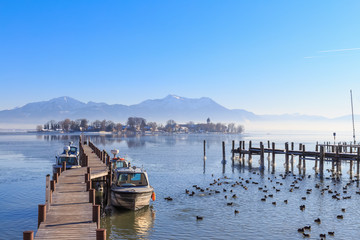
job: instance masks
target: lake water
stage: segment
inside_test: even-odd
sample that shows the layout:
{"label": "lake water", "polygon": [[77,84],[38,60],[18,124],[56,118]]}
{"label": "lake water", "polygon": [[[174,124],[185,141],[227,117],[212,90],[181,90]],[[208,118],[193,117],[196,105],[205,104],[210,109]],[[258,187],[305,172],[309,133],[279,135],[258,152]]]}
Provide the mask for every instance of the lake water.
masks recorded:
{"label": "lake water", "polygon": [[[254,133],[246,135],[224,135],[220,134],[153,136],[122,138],[92,135],[91,139],[101,149],[110,150],[116,148],[120,150],[120,156],[125,156],[134,166],[143,167],[148,171],[150,183],[154,187],[157,199],[149,207],[136,212],[113,209],[112,215],[102,215],[101,227],[107,229],[108,239],[304,239],[297,229],[311,224],[310,239],[320,239],[320,233],[336,232],[334,237],[327,235],[327,239],[357,239],[360,234],[360,209],[356,206],[360,203],[359,186],[356,182],[349,185],[345,194],[343,188],[352,181],[347,173],[349,169],[348,163],[343,165],[341,181],[321,180],[314,175],[313,162],[307,161],[306,177],[296,183],[299,188],[289,192],[294,180],[292,175],[284,179],[279,175],[285,173],[284,156],[276,156],[275,174],[271,173],[266,159],[263,174],[259,170],[258,156],[253,156],[252,169],[242,167],[236,162],[232,164],[230,151],[231,141],[252,140],[255,147],[261,141],[275,141],[278,148],[284,148],[285,141],[305,144],[307,150],[314,149],[315,141],[332,141],[332,135],[291,133],[273,134]],[[78,135],[0,134],[0,239],[22,239],[22,232],[26,230],[37,230],[37,205],[45,202],[45,175],[51,173],[55,155],[70,141],[78,142]],[[343,196],[351,196],[351,199],[335,200],[327,190],[322,195],[320,190],[327,187]],[[222,166],[222,141],[226,142],[226,164]],[[203,140],[206,140],[207,159],[204,167],[203,154]],[[339,134],[338,140],[350,140],[351,136]],[[186,195],[185,188],[195,192],[194,196]],[[209,186],[215,179],[223,184]],[[196,190],[192,185],[197,185],[206,191]],[[299,209],[299,205],[306,205],[304,212]],[[317,218],[321,218],[321,225],[313,221]],[[166,201],[164,197],[172,197],[173,201]],[[293,171],[299,179],[297,167]],[[311,194],[306,194],[306,189],[312,189]],[[338,219],[336,215],[344,215],[343,219]],[[202,216],[203,220],[197,220],[195,216]],[[331,168],[330,164],[326,163],[325,169]],[[260,199],[268,195],[265,202]],[[315,188],[316,183],[320,185],[319,189]],[[325,170],[326,177],[331,175]],[[269,190],[264,192],[259,187]],[[295,157],[296,165],[299,158]],[[236,193],[236,198],[231,197]]]}

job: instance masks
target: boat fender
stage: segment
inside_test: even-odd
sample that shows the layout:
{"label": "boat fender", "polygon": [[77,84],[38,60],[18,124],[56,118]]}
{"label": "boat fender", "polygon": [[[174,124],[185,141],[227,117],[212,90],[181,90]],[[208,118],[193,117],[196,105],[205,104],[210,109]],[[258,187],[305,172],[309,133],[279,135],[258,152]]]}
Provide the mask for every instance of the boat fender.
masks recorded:
{"label": "boat fender", "polygon": [[156,197],[155,192],[152,192],[152,196],[151,197],[154,202],[156,199]]}

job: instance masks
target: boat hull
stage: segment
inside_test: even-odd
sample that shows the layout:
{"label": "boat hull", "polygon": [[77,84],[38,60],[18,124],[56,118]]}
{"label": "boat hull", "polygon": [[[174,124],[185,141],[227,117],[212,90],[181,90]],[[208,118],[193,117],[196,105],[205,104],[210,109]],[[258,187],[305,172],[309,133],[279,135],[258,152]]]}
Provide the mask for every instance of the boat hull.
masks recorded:
{"label": "boat hull", "polygon": [[149,205],[153,190],[152,188],[148,188],[147,190],[139,191],[115,190],[117,189],[111,191],[111,201],[112,205],[116,207],[123,208],[131,210],[137,210]]}

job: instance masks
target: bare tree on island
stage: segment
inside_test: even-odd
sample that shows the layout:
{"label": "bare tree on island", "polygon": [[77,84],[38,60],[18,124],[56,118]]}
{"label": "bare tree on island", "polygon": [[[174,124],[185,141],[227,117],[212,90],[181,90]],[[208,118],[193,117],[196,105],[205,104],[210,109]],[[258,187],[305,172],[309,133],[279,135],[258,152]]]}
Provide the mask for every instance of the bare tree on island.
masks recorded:
{"label": "bare tree on island", "polygon": [[168,132],[173,132],[176,125],[176,122],[174,120],[170,119],[169,121],[168,119],[166,126],[165,125],[165,130]]}

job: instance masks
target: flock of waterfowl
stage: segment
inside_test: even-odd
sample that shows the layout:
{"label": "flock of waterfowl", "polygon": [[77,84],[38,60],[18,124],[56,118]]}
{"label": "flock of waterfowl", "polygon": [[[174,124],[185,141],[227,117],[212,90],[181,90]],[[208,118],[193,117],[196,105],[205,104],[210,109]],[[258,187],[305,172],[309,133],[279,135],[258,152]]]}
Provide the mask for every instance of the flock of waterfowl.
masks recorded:
{"label": "flock of waterfowl", "polygon": [[[278,199],[276,193],[282,191],[286,191],[290,193],[297,191],[302,187],[301,182],[305,180],[305,178],[311,178],[311,175],[296,175],[291,172],[285,174],[271,175],[268,177],[263,177],[261,182],[259,181],[255,181],[256,177],[251,177],[251,173],[247,179],[241,176],[236,179],[232,179],[225,176],[220,178],[216,178],[205,187],[194,185],[190,188],[185,190],[185,194],[190,197],[194,196],[215,195],[224,194],[224,198],[226,201],[226,206],[235,206],[234,202],[241,194],[238,189],[245,191],[257,185],[257,191],[261,192],[265,195],[258,200],[264,202],[271,202],[272,205],[285,204],[289,204],[289,199]],[[315,184],[313,188],[307,188],[304,195],[295,202],[300,203],[299,206],[300,211],[306,211],[306,205],[307,195],[312,194],[315,190],[320,192],[321,195],[330,195],[333,200],[337,201],[351,199],[351,195],[348,195],[348,188],[356,182],[355,180],[350,180],[342,189],[340,192],[339,189],[340,181],[332,181],[330,184],[326,185],[325,181]],[[306,225],[297,229],[298,233],[302,234],[302,237],[307,238],[311,237],[311,225]],[[321,233],[318,235],[320,239],[324,239],[328,236],[335,236],[335,232],[330,228],[327,232]],[[342,214],[334,215],[334,219],[343,219],[346,211],[345,207],[337,210]],[[319,218],[314,219],[314,224],[320,225],[323,221]],[[204,219],[204,216],[196,216],[197,221]],[[240,210],[235,208],[234,213],[235,215],[239,214]],[[169,201],[174,200],[170,197],[166,197],[165,200]],[[255,175],[260,175],[260,173],[252,172]],[[326,219],[328,222],[334,220],[332,219]],[[355,192],[360,195],[360,190]],[[288,181],[282,181],[286,179]]]}

